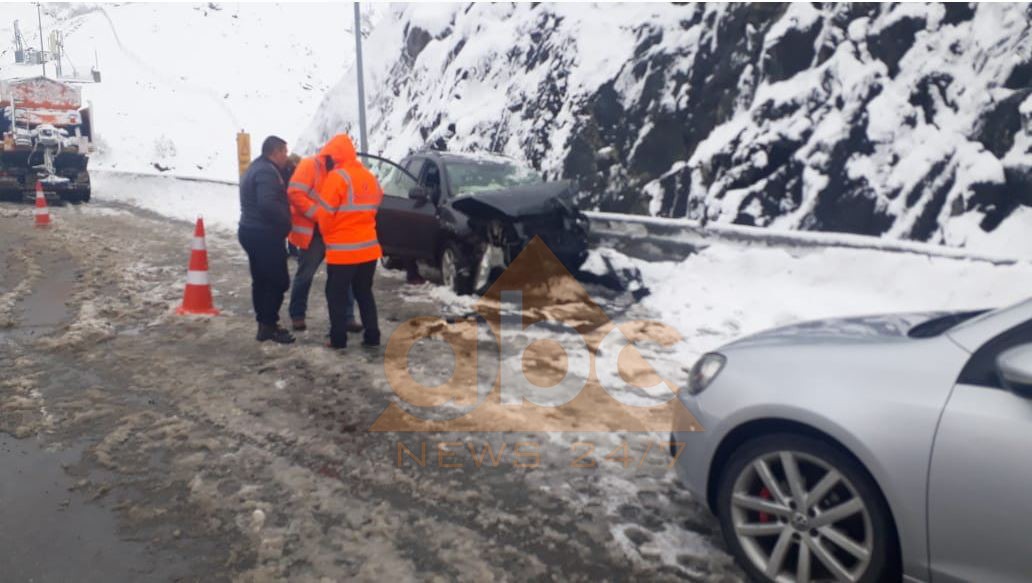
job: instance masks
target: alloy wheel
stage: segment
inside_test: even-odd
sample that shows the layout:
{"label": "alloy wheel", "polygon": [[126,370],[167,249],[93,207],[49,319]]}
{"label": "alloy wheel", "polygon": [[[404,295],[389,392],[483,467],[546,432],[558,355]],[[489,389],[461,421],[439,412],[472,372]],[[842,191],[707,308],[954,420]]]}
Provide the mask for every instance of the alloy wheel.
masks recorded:
{"label": "alloy wheel", "polygon": [[860,580],[870,564],[874,549],[874,534],[870,511],[855,487],[845,475],[828,463],[812,455],[798,451],[782,450],[759,455],[742,468],[735,480],[731,496],[731,517],[735,537],[753,566],[771,580],[803,583],[826,580],[855,582]]}

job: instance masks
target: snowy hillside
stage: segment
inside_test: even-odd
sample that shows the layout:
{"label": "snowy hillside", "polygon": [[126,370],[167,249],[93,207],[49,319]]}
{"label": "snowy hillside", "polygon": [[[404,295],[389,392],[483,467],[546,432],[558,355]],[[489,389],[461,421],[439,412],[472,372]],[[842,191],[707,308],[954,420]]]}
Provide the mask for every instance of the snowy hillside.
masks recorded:
{"label": "snowy hillside", "polygon": [[[1032,9],[1026,5],[808,4],[787,5],[399,5],[377,26],[367,44],[371,148],[396,157],[428,144],[453,150],[493,150],[526,159],[551,174],[580,180],[584,207],[791,229],[838,231],[938,242],[1000,251],[1029,241],[1032,197],[1032,99]],[[304,137],[311,145],[353,122],[355,98],[352,71],[330,92]]]}
{"label": "snowy hillside", "polygon": [[[93,102],[100,152],[90,164],[96,168],[234,179],[237,173],[235,133],[243,128],[251,133],[254,152],[265,135],[275,133],[292,143],[310,119],[327,89],[349,68],[354,56],[353,15],[351,4],[293,4],[289,5],[212,3],[208,4],[126,4],[120,5],[44,4],[44,35],[55,29],[64,32],[67,58],[63,61],[65,76],[88,77],[96,58],[103,78],[100,84],[84,84],[84,98]],[[14,66],[12,24],[16,18],[29,46],[40,46],[34,4],[6,4],[0,7],[0,37],[6,50],[0,57],[0,77],[38,76],[40,66]],[[48,63],[48,74],[54,76],[54,66]]]}

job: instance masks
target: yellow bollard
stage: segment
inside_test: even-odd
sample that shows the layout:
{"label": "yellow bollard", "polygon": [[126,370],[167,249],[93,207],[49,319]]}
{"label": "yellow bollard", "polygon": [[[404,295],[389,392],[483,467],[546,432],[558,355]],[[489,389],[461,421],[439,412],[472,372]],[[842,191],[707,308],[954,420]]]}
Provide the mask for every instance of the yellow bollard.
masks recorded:
{"label": "yellow bollard", "polygon": [[251,158],[250,135],[244,131],[242,129],[237,135],[238,164],[240,177],[243,177],[249,166]]}

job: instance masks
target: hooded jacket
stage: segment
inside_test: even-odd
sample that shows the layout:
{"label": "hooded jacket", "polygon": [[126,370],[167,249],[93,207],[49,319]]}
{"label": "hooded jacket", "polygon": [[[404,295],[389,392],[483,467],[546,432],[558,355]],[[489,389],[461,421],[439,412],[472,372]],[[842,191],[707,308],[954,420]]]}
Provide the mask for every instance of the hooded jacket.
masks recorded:
{"label": "hooded jacket", "polygon": [[339,134],[328,142],[320,152],[320,156],[330,156],[333,161],[333,169],[327,172],[315,195],[316,210],[314,216],[326,245],[326,260],[328,264],[339,265],[363,263],[379,259],[383,254],[376,233],[376,214],[384,194],[377,180],[359,161],[352,140],[345,134]]}
{"label": "hooded jacket", "polygon": [[329,155],[321,152],[317,155],[308,157],[301,160],[290,178],[287,190],[291,214],[291,229],[288,239],[290,243],[301,249],[308,249],[314,236],[316,207],[315,194],[320,187],[328,168],[332,168],[334,163]]}

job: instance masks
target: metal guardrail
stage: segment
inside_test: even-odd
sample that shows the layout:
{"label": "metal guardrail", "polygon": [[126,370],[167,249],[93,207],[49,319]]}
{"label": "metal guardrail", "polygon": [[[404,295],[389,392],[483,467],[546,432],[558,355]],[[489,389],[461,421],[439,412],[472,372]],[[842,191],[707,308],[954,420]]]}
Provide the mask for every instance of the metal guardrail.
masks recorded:
{"label": "metal guardrail", "polygon": [[998,265],[1006,265],[1029,261],[1021,258],[996,256],[972,252],[963,249],[925,243],[886,239],[871,236],[821,232],[795,231],[776,231],[767,228],[720,224],[702,225],[699,221],[599,212],[586,212],[591,221],[591,237],[594,244],[614,248],[630,256],[650,261],[678,260],[704,249],[714,242],[796,249],[813,249],[833,247],[871,250],[986,262]]}
{"label": "metal guardrail", "polygon": [[91,169],[90,173],[99,173],[133,177],[156,178],[191,182],[208,183],[233,186],[239,186],[239,180],[216,179],[205,177],[175,174],[169,174],[157,172],[138,172],[107,169]]}

